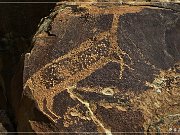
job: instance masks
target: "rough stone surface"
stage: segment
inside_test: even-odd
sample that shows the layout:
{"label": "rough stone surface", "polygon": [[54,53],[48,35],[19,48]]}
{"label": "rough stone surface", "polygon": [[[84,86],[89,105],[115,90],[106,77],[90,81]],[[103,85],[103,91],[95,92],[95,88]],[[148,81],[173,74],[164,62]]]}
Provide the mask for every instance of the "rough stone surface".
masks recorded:
{"label": "rough stone surface", "polygon": [[6,132],[14,132],[14,128],[8,116],[6,111],[4,110],[0,110],[0,133],[3,134],[9,134]]}
{"label": "rough stone surface", "polygon": [[34,47],[31,52],[25,56],[24,73],[23,95],[17,117],[18,123],[18,131],[27,131],[44,132],[48,131],[69,132],[101,132],[111,134],[118,132],[168,132],[170,128],[179,128],[180,116],[179,87],[180,63],[180,12],[174,10],[156,6],[133,6],[117,4],[92,4],[64,5],[58,4],[53,12],[41,23],[38,31],[34,37],[33,42]]}

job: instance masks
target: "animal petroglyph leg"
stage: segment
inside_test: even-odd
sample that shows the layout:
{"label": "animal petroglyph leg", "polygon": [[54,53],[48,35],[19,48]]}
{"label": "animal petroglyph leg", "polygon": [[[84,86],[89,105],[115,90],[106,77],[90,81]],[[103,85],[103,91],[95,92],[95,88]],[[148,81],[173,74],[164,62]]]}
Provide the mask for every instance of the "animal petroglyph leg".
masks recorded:
{"label": "animal petroglyph leg", "polygon": [[114,52],[117,56],[118,55],[119,58],[117,59],[118,58],[114,58],[116,59],[112,58],[114,61],[119,63],[120,65],[120,73],[119,78],[122,79],[124,68],[126,67],[132,70],[133,70],[130,66],[126,64],[123,58],[123,56],[126,56],[124,55],[128,56],[128,57],[131,61],[131,57],[125,52],[120,48],[118,44],[117,31],[119,20],[119,16],[115,14],[113,20],[112,27],[110,31],[110,40],[111,46],[110,50],[111,49],[110,53],[113,54]]}

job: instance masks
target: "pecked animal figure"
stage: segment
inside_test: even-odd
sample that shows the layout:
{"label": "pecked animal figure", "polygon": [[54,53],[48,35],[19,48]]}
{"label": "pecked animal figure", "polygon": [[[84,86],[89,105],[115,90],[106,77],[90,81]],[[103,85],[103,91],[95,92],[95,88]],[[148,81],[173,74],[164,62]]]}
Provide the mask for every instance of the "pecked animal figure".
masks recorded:
{"label": "pecked animal figure", "polygon": [[[175,27],[180,27],[176,24],[180,15],[173,11],[147,6],[132,6],[112,4],[105,5],[87,4],[75,5],[58,5],[49,17],[46,17],[39,27],[39,29],[33,39],[33,50],[25,56],[23,96],[21,102],[21,106],[19,111],[23,116],[19,115],[18,119],[19,123],[25,123],[24,126],[19,126],[18,130],[23,131],[26,126],[28,130],[41,131],[84,132],[105,132],[110,135],[113,132],[126,132],[131,131],[138,132],[142,132],[148,128],[143,126],[148,124],[144,118],[152,115],[145,115],[142,108],[141,102],[133,103],[136,98],[147,91],[152,90],[151,85],[155,78],[160,75],[161,70],[169,70],[174,64],[178,62],[176,54],[173,56],[166,47],[170,45],[164,42],[166,37],[171,38],[166,32],[165,27],[172,28],[169,22]],[[24,122],[25,114],[30,112],[26,121]],[[173,46],[173,50],[177,51]],[[176,59],[172,58],[176,55]],[[44,121],[43,125],[40,121]],[[27,104],[25,107],[24,102]]]}

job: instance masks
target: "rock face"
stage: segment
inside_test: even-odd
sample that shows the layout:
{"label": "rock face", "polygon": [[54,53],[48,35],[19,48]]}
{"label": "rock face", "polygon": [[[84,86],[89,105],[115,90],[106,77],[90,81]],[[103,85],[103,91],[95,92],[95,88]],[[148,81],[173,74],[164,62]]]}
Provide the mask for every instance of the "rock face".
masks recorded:
{"label": "rock face", "polygon": [[168,132],[170,128],[179,128],[179,123],[180,117],[179,86],[180,64],[179,66],[180,54],[180,12],[165,8],[161,8],[154,6],[134,6],[115,4],[96,4],[62,5],[57,5],[51,15],[44,20],[40,26],[38,31],[34,37],[33,42],[34,46],[30,54],[26,54],[24,68],[23,89],[23,96],[21,100],[17,118],[18,122],[18,131],[24,131],[47,132],[55,131],[62,132],[101,132],[111,134],[115,132]]}
{"label": "rock face", "polygon": [[[12,123],[17,123],[14,121],[19,103],[22,96],[23,71],[23,67],[24,59],[20,60],[22,53],[27,52],[31,48],[31,44],[30,44],[32,37],[35,33],[38,27],[38,24],[43,17],[49,15],[51,9],[53,9],[56,3],[40,3],[36,4],[32,3],[15,3],[20,1],[18,0],[0,0],[0,110],[6,111],[6,117],[9,117]],[[0,132],[5,131],[10,132],[9,128],[5,128],[8,126],[4,126],[4,122],[7,125],[6,121],[2,122],[1,120],[4,120],[4,116],[0,115]],[[38,2],[35,0],[23,0],[23,2]],[[50,0],[53,2],[58,0]],[[44,2],[49,0],[43,0]],[[15,131],[17,130],[12,130]]]}
{"label": "rock face", "polygon": [[0,130],[1,134],[6,134],[8,132],[14,132],[14,129],[12,124],[8,116],[6,111],[4,110],[0,110]]}

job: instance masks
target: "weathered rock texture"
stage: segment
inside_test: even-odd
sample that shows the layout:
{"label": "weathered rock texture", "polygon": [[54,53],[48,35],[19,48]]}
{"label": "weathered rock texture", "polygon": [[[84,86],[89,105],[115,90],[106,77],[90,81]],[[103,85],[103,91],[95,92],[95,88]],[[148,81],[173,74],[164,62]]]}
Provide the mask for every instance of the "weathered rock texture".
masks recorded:
{"label": "weathered rock texture", "polygon": [[14,128],[8,116],[6,111],[4,110],[0,110],[0,133],[3,134],[7,134],[7,132],[13,132],[14,130]]}
{"label": "weathered rock texture", "polygon": [[[15,123],[14,118],[17,111],[18,105],[22,95],[23,72],[23,65],[24,61],[23,56],[21,60],[21,55],[26,52],[32,48],[31,44],[31,40],[36,31],[38,27],[38,24],[42,18],[50,14],[50,10],[54,8],[55,3],[36,3],[38,4],[30,3],[14,3],[17,2],[21,2],[18,0],[0,0],[0,109],[6,111],[6,116],[10,118],[10,121],[13,121]],[[37,0],[22,0],[25,2],[37,2]],[[3,119],[3,115],[0,115],[0,120]],[[7,126],[3,127],[8,131]],[[50,0],[42,0],[45,2]],[[7,2],[15,2],[13,3],[5,3]],[[53,2],[55,0],[51,0]],[[1,129],[1,124],[0,127]],[[13,130],[8,130],[11,131]]]}
{"label": "weathered rock texture", "polygon": [[18,122],[18,131],[22,131],[49,132],[53,131],[64,132],[105,132],[111,134],[118,132],[168,132],[170,128],[179,128],[180,117],[179,86],[180,64],[179,66],[180,54],[180,14],[177,10],[155,6],[134,6],[115,4],[90,4],[68,5],[57,5],[55,9],[50,16],[45,19],[40,26],[38,31],[34,37],[33,42],[34,46],[30,54],[26,54],[24,68],[24,89],[17,118]]}

